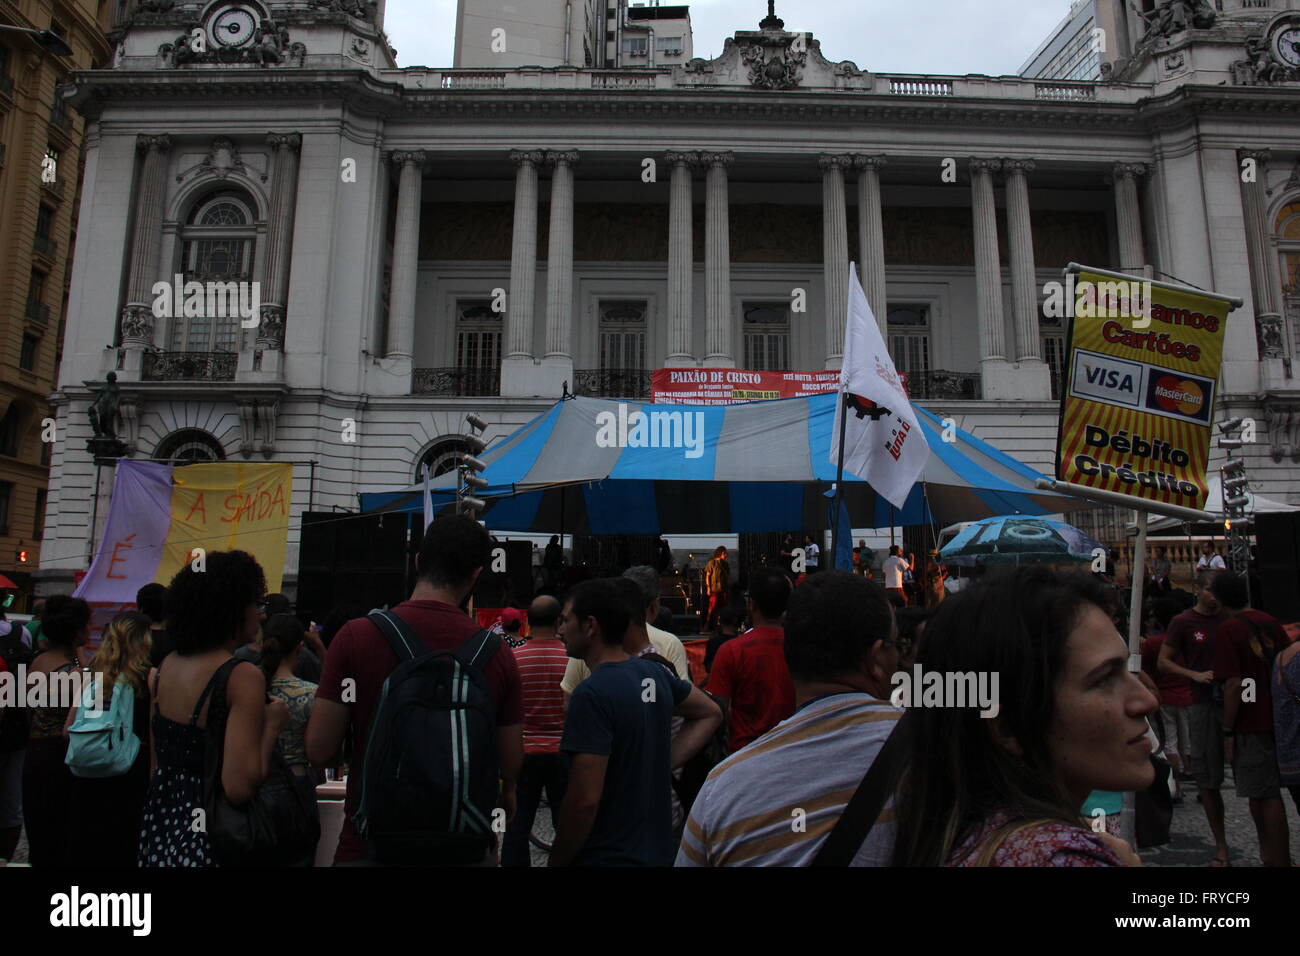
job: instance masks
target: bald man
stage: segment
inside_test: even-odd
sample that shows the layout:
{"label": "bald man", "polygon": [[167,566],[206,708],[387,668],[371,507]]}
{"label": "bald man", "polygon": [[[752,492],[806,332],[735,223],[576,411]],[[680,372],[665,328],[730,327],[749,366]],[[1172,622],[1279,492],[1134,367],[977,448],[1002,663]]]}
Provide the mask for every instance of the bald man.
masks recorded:
{"label": "bald man", "polygon": [[501,866],[530,866],[528,838],[543,789],[553,811],[561,805],[567,783],[567,758],[558,750],[564,723],[564,699],[560,686],[568,663],[565,644],[555,636],[561,605],[556,598],[545,595],[534,598],[528,612],[530,635],[523,645],[514,649],[521,679],[524,715],[524,762],[517,786],[517,813],[508,826],[503,840]]}

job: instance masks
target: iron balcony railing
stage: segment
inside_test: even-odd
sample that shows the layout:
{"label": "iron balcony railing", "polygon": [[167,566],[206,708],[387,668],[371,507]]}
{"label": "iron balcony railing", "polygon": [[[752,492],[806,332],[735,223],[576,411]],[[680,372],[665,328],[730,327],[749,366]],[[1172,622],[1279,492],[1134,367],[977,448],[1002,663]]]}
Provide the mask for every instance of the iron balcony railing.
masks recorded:
{"label": "iron balcony railing", "polygon": [[596,369],[594,370],[575,370],[574,394],[587,397],[606,398],[649,399],[651,389],[651,371],[636,369]]}
{"label": "iron balcony railing", "polygon": [[51,238],[39,235],[35,237],[33,247],[35,252],[49,259],[53,260],[56,256],[58,245],[57,241]]}
{"label": "iron balcony railing", "polygon": [[41,324],[48,324],[50,315],[50,306],[33,300],[27,300],[25,312],[28,319]]}
{"label": "iron balcony railing", "polygon": [[942,370],[928,370],[919,372],[910,372],[906,374],[909,398],[925,400],[933,399],[978,400],[982,397],[982,386],[980,373],[965,373]]}
{"label": "iron balcony railing", "polygon": [[160,351],[145,353],[141,377],[146,381],[234,381],[238,356],[231,352],[176,352]]}
{"label": "iron balcony railing", "polygon": [[413,373],[412,393],[420,395],[461,396],[479,397],[500,395],[500,368],[468,368],[452,367],[448,368],[416,368]]}

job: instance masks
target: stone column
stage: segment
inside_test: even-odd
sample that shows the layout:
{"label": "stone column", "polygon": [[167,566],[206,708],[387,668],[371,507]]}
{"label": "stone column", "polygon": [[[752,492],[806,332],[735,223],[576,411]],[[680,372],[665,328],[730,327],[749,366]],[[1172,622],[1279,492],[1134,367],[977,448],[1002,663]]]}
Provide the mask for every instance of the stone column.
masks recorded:
{"label": "stone column", "polygon": [[542,150],[511,150],[510,157],[517,167],[509,299],[505,357],[512,360],[532,360],[534,324],[533,323],[536,275],[538,200],[538,167],[545,157]]}
{"label": "stone column", "polygon": [[144,155],[135,202],[134,225],[129,264],[130,273],[127,301],[121,315],[122,344],[127,350],[142,351],[153,346],[158,333],[152,309],[154,284],[160,279],[160,250],[162,234],[162,222],[167,186],[167,154],[171,146],[171,137],[164,135],[156,136],[142,135],[137,138],[137,147]]}
{"label": "stone column", "polygon": [[1037,288],[1027,174],[1036,167],[1032,160],[1006,159],[1003,166],[1007,174],[1007,208],[1012,289],[1016,336],[1016,355],[1018,361],[1041,361],[1041,349],[1039,337],[1039,297]]}
{"label": "stone column", "polygon": [[699,157],[707,169],[706,226],[706,355],[704,366],[715,368],[734,368],[733,321],[731,310],[728,187],[728,168],[734,161],[734,154],[727,152],[705,152]]}
{"label": "stone column", "polygon": [[839,369],[842,361],[848,302],[848,243],[846,201],[844,171],[852,166],[853,160],[849,155],[822,154],[818,161],[823,173],[823,270],[827,353],[825,368]]}
{"label": "stone column", "polygon": [[298,173],[298,151],[301,146],[301,134],[272,133],[267,136],[267,144],[273,148],[272,171],[272,187],[266,251],[263,264],[260,295],[262,301],[256,343],[256,349],[279,351],[283,349]]}
{"label": "stone column", "polygon": [[978,313],[982,362],[1005,361],[1005,338],[1003,324],[1003,305],[1001,267],[999,253],[995,198],[992,174],[1001,167],[1000,161],[989,159],[972,159],[974,239]]}
{"label": "stone column", "polygon": [[1143,175],[1149,170],[1146,164],[1115,164],[1112,171],[1116,209],[1120,261],[1118,271],[1131,274],[1143,274],[1148,264],[1144,246],[1141,214],[1136,177]]}
{"label": "stone column", "polygon": [[859,170],[858,183],[859,271],[865,295],[883,335],[887,328],[887,286],[885,265],[880,170],[887,163],[886,156],[855,156],[855,166]]}
{"label": "stone column", "polygon": [[1257,330],[1262,359],[1281,359],[1287,356],[1287,336],[1280,298],[1282,282],[1279,261],[1271,241],[1272,228],[1268,218],[1266,171],[1271,155],[1269,150],[1239,150],[1238,166],[1248,159],[1256,161],[1254,181],[1241,183],[1247,251],[1249,255]]}
{"label": "stone column", "polygon": [[387,358],[409,364],[413,358],[419,246],[419,234],[423,171],[426,155],[424,151],[399,151],[392,153],[392,161],[400,167],[395,229],[387,340]]}
{"label": "stone column", "polygon": [[693,178],[692,167],[700,161],[697,153],[685,151],[670,151],[665,155],[672,168],[669,219],[668,309],[668,339],[666,367],[695,367],[693,333]]}
{"label": "stone column", "polygon": [[580,155],[576,150],[548,151],[546,161],[553,166],[548,251],[546,358],[572,362],[573,258],[574,196],[574,166]]}

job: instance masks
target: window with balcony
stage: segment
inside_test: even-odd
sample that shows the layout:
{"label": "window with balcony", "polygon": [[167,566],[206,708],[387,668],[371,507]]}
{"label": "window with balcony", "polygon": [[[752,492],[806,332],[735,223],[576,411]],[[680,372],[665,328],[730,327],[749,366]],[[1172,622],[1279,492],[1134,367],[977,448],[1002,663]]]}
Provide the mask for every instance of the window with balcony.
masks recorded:
{"label": "window with balcony", "polygon": [[461,300],[457,301],[456,342],[456,366],[461,369],[478,371],[495,370],[500,367],[503,330],[503,314],[492,310],[490,299],[477,300]]}
{"label": "window with balcony", "polygon": [[14,484],[7,482],[0,482],[0,536],[8,536],[9,530],[10,505],[13,494]]}
{"label": "window with balcony", "polygon": [[[181,232],[181,260],[179,269],[186,283],[191,281],[223,283],[252,281],[256,226],[253,204],[239,193],[225,192],[210,196],[196,204]],[[216,352],[233,353],[239,350],[240,317],[237,308],[226,307],[223,311],[235,314],[187,316],[175,316],[172,321],[171,350],[175,352]]]}
{"label": "window with balcony", "polygon": [[30,334],[23,334],[19,363],[20,370],[35,371],[39,339],[35,336]]}
{"label": "window with balcony", "polygon": [[1066,370],[1065,366],[1067,349],[1066,331],[1060,318],[1040,314],[1039,325],[1042,360],[1048,365],[1051,382],[1051,398],[1060,399]]}
{"label": "window with balcony", "polygon": [[53,229],[55,212],[53,208],[42,203],[38,208],[37,223],[34,243],[34,247],[37,252],[51,258],[55,255],[56,246],[53,236]]}
{"label": "window with balcony", "polygon": [[0,92],[11,96],[13,92],[13,80],[10,74],[10,54],[7,47],[0,45]]}
{"label": "window with balcony", "polygon": [[39,541],[43,539],[43,531],[46,515],[48,494],[46,489],[38,489],[36,495],[36,504],[32,535],[33,540]]}
{"label": "window with balcony", "polygon": [[605,371],[640,371],[645,369],[646,332],[648,303],[644,300],[602,300],[599,304],[599,326],[600,368]]}
{"label": "window with balcony", "polygon": [[43,302],[45,291],[46,274],[34,268],[30,275],[26,309],[26,316],[33,321],[42,321],[42,310],[46,308]]}
{"label": "window with balcony", "polygon": [[0,418],[0,456],[13,457],[18,457],[22,420],[22,411],[17,402],[11,403],[4,416]]}
{"label": "window with balcony", "polygon": [[743,303],[742,331],[745,369],[753,371],[789,371],[790,315],[789,303],[785,301],[763,302],[750,302]]}
{"label": "window with balcony", "polygon": [[929,307],[922,305],[890,305],[887,312],[887,331],[888,347],[897,371],[906,376],[910,393],[915,397],[921,397],[930,369],[930,344]]}

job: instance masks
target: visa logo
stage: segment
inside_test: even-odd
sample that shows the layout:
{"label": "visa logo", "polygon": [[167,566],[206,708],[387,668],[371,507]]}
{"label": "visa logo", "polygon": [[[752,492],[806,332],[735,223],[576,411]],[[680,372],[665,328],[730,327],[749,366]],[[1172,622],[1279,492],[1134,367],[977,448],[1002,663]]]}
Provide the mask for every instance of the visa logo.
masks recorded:
{"label": "visa logo", "polygon": [[1135,391],[1133,375],[1127,373],[1123,374],[1113,369],[1109,369],[1098,366],[1092,366],[1085,363],[1083,367],[1085,371],[1085,379],[1088,384],[1130,393]]}

